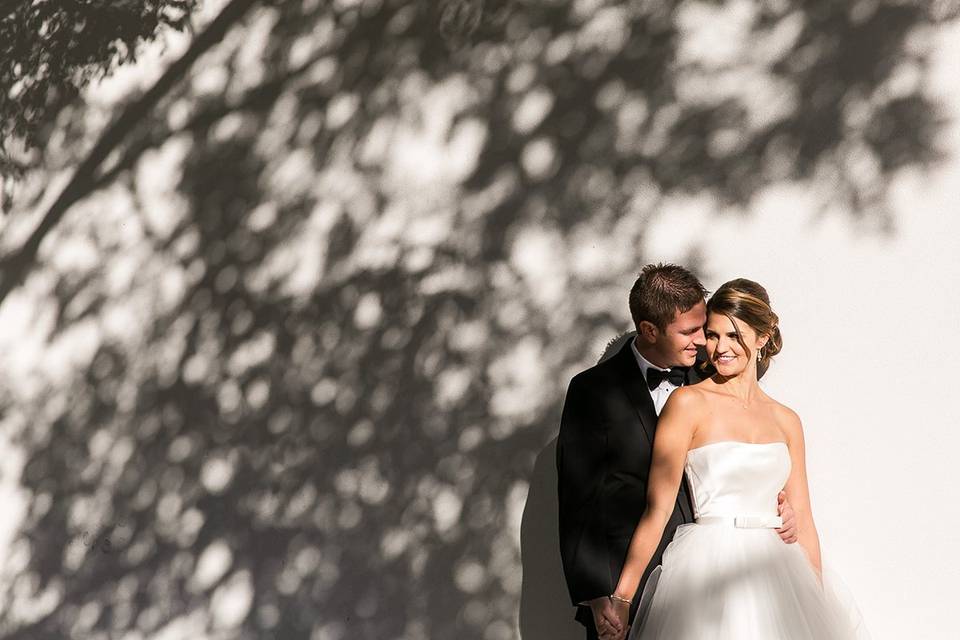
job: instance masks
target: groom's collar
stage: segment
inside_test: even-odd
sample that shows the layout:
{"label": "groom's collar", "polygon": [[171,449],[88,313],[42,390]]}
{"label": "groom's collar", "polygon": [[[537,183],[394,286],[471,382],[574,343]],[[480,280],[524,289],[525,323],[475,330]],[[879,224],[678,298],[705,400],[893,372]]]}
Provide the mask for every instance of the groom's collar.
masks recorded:
{"label": "groom's collar", "polygon": [[670,368],[663,368],[653,364],[644,357],[639,351],[636,345],[636,334],[629,341],[631,350],[640,369],[645,381],[647,377],[647,372],[650,368],[657,370],[667,372]]}

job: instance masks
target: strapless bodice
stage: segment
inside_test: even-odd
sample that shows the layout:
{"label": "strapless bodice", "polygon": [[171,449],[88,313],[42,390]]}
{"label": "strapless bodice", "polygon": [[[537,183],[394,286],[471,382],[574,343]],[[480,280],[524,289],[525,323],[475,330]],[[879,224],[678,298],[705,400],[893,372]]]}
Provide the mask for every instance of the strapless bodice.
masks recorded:
{"label": "strapless bodice", "polygon": [[790,474],[791,464],[788,447],[785,442],[753,443],[734,441],[719,441],[688,450],[685,466],[695,517],[718,516],[776,516],[778,512],[777,495],[783,488]]}

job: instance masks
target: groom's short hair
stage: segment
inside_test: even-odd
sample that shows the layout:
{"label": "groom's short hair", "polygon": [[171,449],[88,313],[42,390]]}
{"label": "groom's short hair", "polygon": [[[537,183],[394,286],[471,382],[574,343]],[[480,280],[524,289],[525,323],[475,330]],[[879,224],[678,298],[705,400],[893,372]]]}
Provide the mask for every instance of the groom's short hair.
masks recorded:
{"label": "groom's short hair", "polygon": [[662,330],[672,321],[676,313],[683,313],[705,299],[707,292],[700,281],[687,269],[679,265],[658,263],[644,266],[630,291],[629,304],[632,317],[638,330],[641,321],[647,320]]}

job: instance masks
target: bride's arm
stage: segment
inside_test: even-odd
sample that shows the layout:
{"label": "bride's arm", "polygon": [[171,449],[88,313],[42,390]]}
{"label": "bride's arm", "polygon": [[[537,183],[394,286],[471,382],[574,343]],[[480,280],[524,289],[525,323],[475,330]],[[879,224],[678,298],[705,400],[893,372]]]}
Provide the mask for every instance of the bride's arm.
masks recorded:
{"label": "bride's arm", "polygon": [[787,499],[792,506],[795,513],[798,541],[806,553],[818,576],[821,577],[821,557],[819,540],[811,509],[805,460],[805,443],[801,421],[795,412],[784,407],[783,423],[791,459],[791,472],[784,489]]}
{"label": "bride's arm", "polygon": [[698,400],[694,390],[684,387],[672,393],[658,420],[648,481],[646,508],[638,523],[629,546],[626,561],[613,595],[618,599],[632,600],[635,594],[642,576],[660,542],[666,525],[674,509],[681,480],[686,456],[695,430]]}

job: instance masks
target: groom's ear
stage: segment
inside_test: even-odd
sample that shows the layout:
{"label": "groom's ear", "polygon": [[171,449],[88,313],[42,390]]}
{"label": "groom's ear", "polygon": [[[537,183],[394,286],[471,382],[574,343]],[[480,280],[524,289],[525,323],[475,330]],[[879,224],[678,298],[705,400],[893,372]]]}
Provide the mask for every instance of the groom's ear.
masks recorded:
{"label": "groom's ear", "polygon": [[651,344],[655,342],[659,333],[659,329],[651,322],[644,320],[639,323],[637,327],[637,332],[642,341]]}

